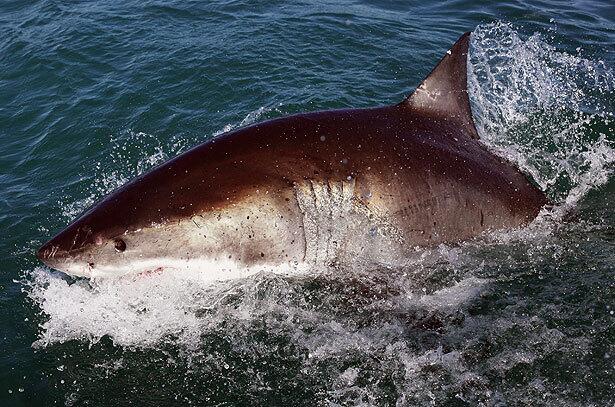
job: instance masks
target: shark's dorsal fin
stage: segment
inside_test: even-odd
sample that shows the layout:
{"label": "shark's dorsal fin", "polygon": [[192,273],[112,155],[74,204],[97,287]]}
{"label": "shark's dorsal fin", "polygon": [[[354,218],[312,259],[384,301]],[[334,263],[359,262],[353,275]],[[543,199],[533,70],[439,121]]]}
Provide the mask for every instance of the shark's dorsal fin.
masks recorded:
{"label": "shark's dorsal fin", "polygon": [[467,60],[470,37],[470,31],[462,35],[415,91],[401,103],[415,110],[433,113],[447,118],[456,120],[462,128],[470,137],[478,139],[478,134],[474,124],[467,89]]}

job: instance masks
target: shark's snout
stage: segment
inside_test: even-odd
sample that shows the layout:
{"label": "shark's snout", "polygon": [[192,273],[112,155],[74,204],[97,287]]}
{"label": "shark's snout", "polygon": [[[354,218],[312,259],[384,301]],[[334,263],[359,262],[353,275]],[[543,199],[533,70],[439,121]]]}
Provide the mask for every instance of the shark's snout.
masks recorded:
{"label": "shark's snout", "polygon": [[86,261],[80,250],[69,250],[67,246],[63,245],[61,237],[57,236],[41,246],[36,253],[36,257],[40,260],[47,266],[53,269],[77,276],[90,276],[93,263]]}
{"label": "shark's snout", "polygon": [[36,255],[37,258],[42,261],[45,262],[50,259],[54,259],[53,258],[57,252],[57,247],[52,245],[51,242],[47,242],[47,243],[40,247],[37,252]]}
{"label": "shark's snout", "polygon": [[72,263],[87,244],[81,232],[82,227],[73,225],[69,227],[55,236],[39,248],[36,254],[37,258],[50,267],[55,269],[64,270],[67,263]]}
{"label": "shark's snout", "polygon": [[68,250],[62,248],[55,238],[46,243],[38,249],[36,253],[36,257],[48,266],[52,268],[56,268],[67,260],[68,254]]}

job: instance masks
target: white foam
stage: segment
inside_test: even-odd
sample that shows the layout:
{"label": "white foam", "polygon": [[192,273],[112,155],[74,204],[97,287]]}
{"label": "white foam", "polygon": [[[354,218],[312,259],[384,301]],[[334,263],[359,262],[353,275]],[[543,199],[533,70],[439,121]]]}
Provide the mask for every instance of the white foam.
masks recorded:
{"label": "white foam", "polygon": [[306,271],[300,268],[274,267],[251,268],[247,274],[238,274],[233,277],[257,276],[255,280],[235,280],[224,284],[211,275],[228,277],[226,269],[213,270],[205,268],[200,272],[180,270],[129,277],[71,281],[63,275],[41,267],[32,271],[26,283],[29,295],[49,318],[42,326],[44,332],[34,345],[41,346],[73,339],[81,339],[95,342],[105,335],[110,336],[117,344],[129,346],[151,346],[170,334],[179,337],[179,341],[188,345],[198,336],[204,322],[197,317],[198,312],[213,307],[223,301],[237,285],[254,283],[262,273],[275,274],[299,275]]}

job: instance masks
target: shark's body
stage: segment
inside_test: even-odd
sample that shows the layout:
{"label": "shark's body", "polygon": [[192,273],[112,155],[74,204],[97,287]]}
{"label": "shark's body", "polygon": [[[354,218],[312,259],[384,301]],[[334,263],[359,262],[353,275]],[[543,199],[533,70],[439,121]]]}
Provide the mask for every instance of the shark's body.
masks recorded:
{"label": "shark's body", "polygon": [[261,265],[314,264],[361,259],[369,261],[398,262],[416,247],[465,240],[488,230],[516,227],[532,220],[547,200],[516,167],[489,152],[477,139],[466,88],[466,65],[469,34],[464,34],[410,98],[397,105],[380,108],[315,112],[268,121],[222,135],[190,150],[125,185],[101,201],[40,249],[38,256],[50,266],[74,275],[105,276],[159,269],[202,268],[204,264],[215,263],[239,269]]}

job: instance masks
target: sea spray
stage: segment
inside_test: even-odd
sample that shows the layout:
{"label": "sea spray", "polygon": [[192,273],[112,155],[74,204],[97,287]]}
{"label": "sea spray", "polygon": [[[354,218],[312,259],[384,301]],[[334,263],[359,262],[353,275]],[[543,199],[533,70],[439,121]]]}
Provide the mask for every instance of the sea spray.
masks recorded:
{"label": "sea spray", "polygon": [[604,61],[587,59],[577,50],[572,54],[559,50],[550,42],[545,34],[535,33],[527,37],[517,31],[511,23],[496,22],[477,27],[472,36],[468,81],[475,121],[482,141],[496,153],[513,162],[525,172],[558,204],[573,205],[590,189],[604,184],[612,173],[615,159],[615,113],[615,73]]}

